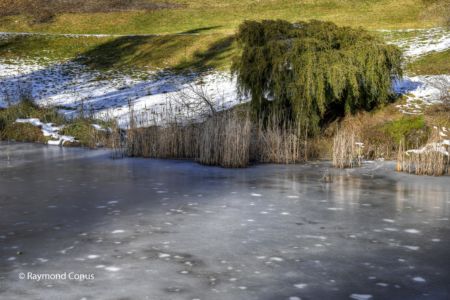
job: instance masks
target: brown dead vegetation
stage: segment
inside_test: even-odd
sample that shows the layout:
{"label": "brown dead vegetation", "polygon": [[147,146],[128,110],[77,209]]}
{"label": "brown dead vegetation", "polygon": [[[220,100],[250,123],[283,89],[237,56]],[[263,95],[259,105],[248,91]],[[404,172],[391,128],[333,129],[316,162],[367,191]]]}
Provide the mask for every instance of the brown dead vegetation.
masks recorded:
{"label": "brown dead vegetation", "polygon": [[68,13],[89,13],[110,12],[121,11],[144,10],[154,10],[178,7],[180,5],[162,1],[140,0],[50,0],[0,0],[0,17],[5,16],[24,14],[32,16],[33,22],[40,23],[50,22],[57,14]]}

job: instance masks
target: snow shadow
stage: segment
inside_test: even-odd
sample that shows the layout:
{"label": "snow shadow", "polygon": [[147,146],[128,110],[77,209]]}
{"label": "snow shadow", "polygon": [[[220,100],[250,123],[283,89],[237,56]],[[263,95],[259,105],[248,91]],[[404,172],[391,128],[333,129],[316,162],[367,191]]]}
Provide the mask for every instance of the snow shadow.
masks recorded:
{"label": "snow shadow", "polygon": [[404,77],[403,79],[399,80],[394,80],[393,84],[393,88],[394,92],[401,94],[407,94],[418,89],[420,87],[424,85],[424,83],[419,81],[417,81],[412,78]]}
{"label": "snow shadow", "polygon": [[[217,57],[225,59],[224,53],[229,50],[233,41],[232,37],[219,40],[211,45],[206,51],[195,53],[192,60],[186,60],[173,68],[165,68],[152,72],[133,71],[128,69],[124,72],[118,69],[132,60],[135,64],[143,64],[147,61],[161,61],[176,54],[195,42],[195,35],[184,35],[156,36],[138,36],[120,37],[104,43],[82,54],[75,59],[57,64],[41,65],[17,61],[12,64],[6,62],[0,63],[0,107],[17,102],[24,95],[30,96],[40,105],[54,106],[71,111],[82,108],[95,111],[119,107],[125,107],[131,102],[142,97],[159,95],[161,100],[165,94],[178,91],[183,87],[199,80],[208,70]],[[8,43],[23,42],[22,39],[0,43],[0,47],[11,47]],[[198,32],[210,28],[198,28]],[[182,72],[180,70],[191,70]]]}

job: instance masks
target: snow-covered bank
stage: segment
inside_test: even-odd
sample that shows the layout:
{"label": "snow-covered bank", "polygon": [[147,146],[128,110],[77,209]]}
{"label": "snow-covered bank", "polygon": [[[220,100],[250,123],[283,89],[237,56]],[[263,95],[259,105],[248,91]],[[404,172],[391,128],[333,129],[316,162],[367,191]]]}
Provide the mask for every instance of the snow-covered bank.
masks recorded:
{"label": "snow-covered bank", "polygon": [[[450,48],[450,30],[442,27],[418,30],[414,29],[408,30],[401,30],[383,31],[387,36],[387,41],[398,46],[404,50],[404,56],[408,59],[416,59],[421,56],[434,52],[439,52],[444,51]],[[409,37],[403,36],[404,34],[412,36]],[[400,35],[400,38],[395,36]]]}
{"label": "snow-covered bank", "polygon": [[141,72],[130,75],[112,72],[102,73],[91,70],[79,64],[71,62],[46,66],[31,62],[17,60],[0,62],[0,107],[17,102],[23,93],[30,94],[37,104],[43,106],[59,106],[68,117],[78,114],[81,108],[86,112],[93,113],[95,117],[106,118],[117,118],[120,126],[125,127],[128,123],[131,104],[135,115],[142,119],[143,125],[148,122],[162,118],[167,113],[168,107],[180,115],[186,114],[188,104],[180,98],[192,98],[201,101],[201,96],[206,96],[211,102],[216,110],[228,108],[243,101],[238,95],[236,87],[236,80],[227,73],[211,73],[200,77],[196,74],[184,75],[168,73],[145,73]]}
{"label": "snow-covered bank", "polygon": [[[178,118],[187,117],[194,117],[198,111],[189,109],[185,99],[189,98],[200,101],[202,96],[208,97],[216,110],[226,109],[247,100],[239,97],[236,85],[236,79],[226,73],[211,73],[200,77],[195,74],[185,75],[162,73],[137,73],[132,76],[113,72],[105,73],[96,72],[73,62],[45,66],[32,62],[24,61],[4,62],[0,63],[0,107],[4,107],[19,100],[21,93],[30,94],[37,104],[43,106],[58,106],[65,115],[69,117],[77,115],[83,106],[84,112],[88,112],[99,118],[117,118],[121,127],[126,127],[128,123],[131,103],[135,115],[142,121],[141,126],[163,119],[169,112]],[[401,111],[407,114],[421,114],[424,105],[431,105],[440,101],[443,86],[450,86],[450,75],[434,75],[432,76],[407,76],[401,81],[394,82],[394,91],[408,96],[407,103],[398,107]]]}
{"label": "snow-covered bank", "polygon": [[450,87],[450,75],[431,75],[427,76],[411,76],[413,77],[406,76],[400,81],[394,81],[394,91],[407,96],[406,100],[406,104],[401,105],[397,105],[401,112],[408,114],[420,114],[423,112],[423,108],[430,105],[440,103],[444,93],[447,92]]}
{"label": "snow-covered bank", "polygon": [[[179,120],[185,118],[196,118],[209,107],[205,106],[200,111],[196,102],[204,102],[206,97],[215,110],[225,109],[247,100],[239,97],[236,84],[236,78],[225,72],[215,72],[204,75],[195,74],[183,75],[164,72],[136,72],[132,75],[115,72],[97,72],[75,62],[53,63],[46,61],[45,65],[35,61],[21,60],[0,60],[0,107],[17,102],[22,94],[30,94],[37,104],[43,106],[58,106],[67,117],[76,116],[80,111],[92,113],[94,117],[106,119],[115,117],[121,127],[126,127],[129,121],[131,107],[135,117],[139,119],[138,125],[144,126],[166,119],[168,115]],[[421,114],[424,106],[440,102],[443,87],[450,87],[450,75],[436,75],[434,76],[406,76],[402,81],[394,82],[394,92],[407,95],[407,103],[398,107],[404,114]],[[385,31],[387,41],[400,46],[409,60],[434,51],[443,51],[450,48],[450,30],[442,28],[420,30]]]}

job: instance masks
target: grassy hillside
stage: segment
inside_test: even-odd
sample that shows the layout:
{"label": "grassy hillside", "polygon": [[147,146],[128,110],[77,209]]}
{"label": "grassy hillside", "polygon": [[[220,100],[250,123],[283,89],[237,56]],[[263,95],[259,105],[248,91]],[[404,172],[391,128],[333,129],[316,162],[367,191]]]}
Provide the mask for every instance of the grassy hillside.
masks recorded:
{"label": "grassy hillside", "polygon": [[407,71],[417,75],[429,75],[446,74],[450,74],[450,49],[442,52],[437,52],[429,54],[411,63],[407,67]]}
{"label": "grassy hillside", "polygon": [[[244,19],[275,19],[279,18],[291,21],[317,19],[333,21],[339,25],[362,26],[370,29],[385,28],[407,28],[428,27],[441,24],[446,15],[444,9],[436,9],[445,6],[446,1],[438,0],[297,0],[240,0],[223,1],[201,0],[181,0],[161,1],[167,5],[156,9],[146,8],[144,2],[148,5],[156,1],[121,1],[129,3],[133,7],[120,6],[115,10],[104,12],[98,9],[85,9],[80,11],[74,8],[77,4],[70,6],[66,9],[47,7],[43,4],[53,1],[33,0],[26,0],[27,7],[35,7],[33,11],[27,13],[27,8],[19,9],[10,13],[4,13],[0,20],[0,31],[33,31],[59,33],[100,33],[123,34],[161,34],[204,31],[209,32],[222,32],[231,33]],[[45,11],[55,9],[54,16],[42,22],[35,22],[29,19],[29,14]],[[3,3],[4,11],[14,3],[14,5],[22,1],[0,0],[0,9]],[[89,0],[83,2],[102,2],[102,0]],[[25,11],[18,15],[14,13]]]}
{"label": "grassy hillside", "polygon": [[[224,1],[200,0],[187,1],[183,0],[157,1],[151,0],[58,0],[53,1],[39,0],[0,0],[0,31],[95,34],[157,34],[157,36],[111,37],[24,36],[12,37],[0,37],[0,58],[28,58],[51,61],[72,60],[83,56],[83,61],[96,68],[126,67],[139,68],[163,68],[212,67],[227,68],[230,64],[230,58],[235,50],[233,39],[233,35],[238,25],[245,19],[274,19],[278,18],[294,21],[310,19],[330,20],[340,25],[361,26],[371,30],[393,28],[402,28],[429,27],[443,24],[446,1],[438,0],[277,0],[238,0]],[[51,18],[42,18],[41,13],[49,14]]]}

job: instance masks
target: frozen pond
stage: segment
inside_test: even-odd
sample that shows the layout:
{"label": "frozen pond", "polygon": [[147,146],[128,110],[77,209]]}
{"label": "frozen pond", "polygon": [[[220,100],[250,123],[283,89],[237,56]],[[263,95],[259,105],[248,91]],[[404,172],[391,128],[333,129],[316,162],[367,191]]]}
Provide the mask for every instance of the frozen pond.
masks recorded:
{"label": "frozen pond", "polygon": [[[393,163],[368,163],[359,170],[329,170],[329,163],[315,163],[291,166],[261,165],[242,170],[232,170],[200,166],[193,162],[141,159],[111,160],[107,152],[23,144],[0,143],[0,299],[203,299],[266,299],[450,299],[450,181],[448,176],[440,178],[418,177],[393,172]],[[59,279],[36,279],[41,274],[60,275]]]}

